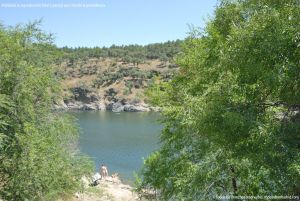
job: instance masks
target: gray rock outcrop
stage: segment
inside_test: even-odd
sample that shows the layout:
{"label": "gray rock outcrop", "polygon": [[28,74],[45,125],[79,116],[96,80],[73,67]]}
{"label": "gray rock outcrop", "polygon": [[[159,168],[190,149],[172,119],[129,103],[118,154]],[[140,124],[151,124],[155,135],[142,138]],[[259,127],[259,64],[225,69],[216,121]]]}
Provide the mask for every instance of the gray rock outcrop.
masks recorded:
{"label": "gray rock outcrop", "polygon": [[120,112],[124,111],[124,106],[119,102],[115,102],[117,103],[112,103],[109,107],[110,110],[114,112]]}
{"label": "gray rock outcrop", "polygon": [[149,108],[141,105],[133,105],[127,104],[125,105],[124,106],[124,111],[131,112],[149,112],[150,110]]}
{"label": "gray rock outcrop", "polygon": [[69,98],[65,100],[61,100],[54,103],[53,108],[55,110],[87,110],[85,111],[94,110],[107,110],[115,112],[120,112],[124,111],[129,112],[140,112],[159,111],[159,108],[151,107],[143,102],[137,101],[133,101],[129,102],[128,100],[124,99],[119,99],[115,96],[118,92],[118,90],[111,88],[107,90],[105,96],[101,97],[97,94],[89,90],[84,87],[78,87],[71,89],[73,95]]}

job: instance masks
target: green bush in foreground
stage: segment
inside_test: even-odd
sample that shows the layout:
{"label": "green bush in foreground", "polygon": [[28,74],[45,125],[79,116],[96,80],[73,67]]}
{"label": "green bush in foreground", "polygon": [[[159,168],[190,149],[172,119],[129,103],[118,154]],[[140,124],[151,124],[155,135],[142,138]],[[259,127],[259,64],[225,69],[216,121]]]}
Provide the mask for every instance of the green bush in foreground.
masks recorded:
{"label": "green bush in foreground", "polygon": [[91,166],[89,161],[76,152],[77,129],[74,125],[74,120],[69,116],[59,113],[55,113],[50,110],[58,87],[51,64],[58,56],[55,49],[51,44],[52,38],[40,31],[35,23],[24,26],[18,26],[14,28],[7,28],[0,25],[0,198],[7,200],[21,201],[24,200],[53,200],[63,194],[67,194],[73,192],[79,188],[79,179],[85,172],[89,171]]}
{"label": "green bush in foreground", "polygon": [[204,32],[199,37],[196,32],[188,38],[184,45],[184,54],[177,60],[180,67],[179,73],[171,82],[159,87],[153,87],[150,91],[152,98],[156,103],[164,108],[162,120],[164,124],[164,129],[161,135],[162,145],[160,149],[146,160],[142,172],[142,176],[138,181],[138,188],[154,189],[163,200],[217,200],[216,196],[287,196],[300,195],[300,72],[299,68],[300,48],[300,5],[298,0],[275,1],[267,0],[258,1],[254,0],[228,1],[223,0],[215,11],[215,17],[208,23]]}

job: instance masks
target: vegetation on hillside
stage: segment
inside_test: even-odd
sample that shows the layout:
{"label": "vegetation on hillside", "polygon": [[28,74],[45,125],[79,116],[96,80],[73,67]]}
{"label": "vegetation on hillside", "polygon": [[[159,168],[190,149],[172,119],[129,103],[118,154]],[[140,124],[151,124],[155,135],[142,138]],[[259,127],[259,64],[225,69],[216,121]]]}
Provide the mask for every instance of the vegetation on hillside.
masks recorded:
{"label": "vegetation on hillside", "polygon": [[160,198],[164,200],[215,200],[217,196],[287,196],[300,195],[300,72],[299,66],[300,50],[300,5],[298,0],[275,1],[263,0],[259,1],[251,0],[233,1],[223,0],[216,9],[214,18],[208,22],[206,28],[202,33],[197,31],[188,38],[184,45],[183,55],[177,60],[180,67],[178,75],[169,83],[154,87],[147,92],[152,95],[152,101],[158,105],[164,108],[162,120],[164,127],[161,137],[162,145],[160,149],[145,160],[142,176],[138,181],[139,189],[153,189],[157,191]]}
{"label": "vegetation on hillside", "polygon": [[136,67],[132,67],[130,68],[119,68],[112,70],[107,70],[102,73],[94,82],[94,86],[98,88],[108,86],[112,84],[117,81],[119,81],[125,78],[126,86],[130,87],[126,85],[130,85],[131,87],[140,88],[144,88],[145,86],[149,86],[157,76],[160,76],[163,81],[169,81],[171,78],[174,71],[160,72],[156,70],[144,71]]}
{"label": "vegetation on hillside", "polygon": [[76,60],[86,60],[89,58],[117,58],[122,60],[123,62],[132,63],[136,65],[143,63],[147,60],[158,59],[162,61],[171,61],[174,57],[174,56],[180,52],[181,48],[182,40],[177,40],[175,41],[170,41],[163,43],[156,43],[143,46],[141,45],[127,45],[119,46],[113,45],[109,48],[105,47],[100,48],[100,47],[89,48],[83,47],[74,48],[64,47],[60,49],[64,52],[64,58],[69,60],[72,65]]}
{"label": "vegetation on hillside", "polygon": [[55,74],[55,70],[52,66],[53,61],[57,60],[59,55],[56,49],[52,44],[52,37],[40,31],[36,23],[25,26],[19,26],[12,28],[8,28],[4,26],[0,25],[0,146],[0,198],[7,200],[21,201],[24,200],[54,200],[59,196],[73,192],[80,187],[79,181],[82,175],[92,167],[90,162],[76,150],[77,133],[77,129],[72,118],[62,113],[55,113],[51,110],[53,102],[58,93],[59,83]]}
{"label": "vegetation on hillside", "polygon": [[[107,105],[112,101],[117,102],[126,100],[128,102],[143,102],[145,99],[140,97],[144,90],[158,77],[163,81],[169,81],[177,70],[178,66],[174,64],[174,58],[180,54],[181,48],[183,41],[178,40],[162,43],[157,43],[144,46],[139,45],[117,46],[114,45],[108,48],[70,48],[66,47],[57,49],[61,54],[60,59],[55,61],[59,69],[58,76],[62,78],[66,96],[63,97],[66,103],[74,101],[74,96],[73,94],[74,88],[88,89],[89,93],[101,97],[96,99],[106,102]],[[108,94],[112,88],[117,94],[113,97]],[[140,96],[137,101],[137,96]]]}

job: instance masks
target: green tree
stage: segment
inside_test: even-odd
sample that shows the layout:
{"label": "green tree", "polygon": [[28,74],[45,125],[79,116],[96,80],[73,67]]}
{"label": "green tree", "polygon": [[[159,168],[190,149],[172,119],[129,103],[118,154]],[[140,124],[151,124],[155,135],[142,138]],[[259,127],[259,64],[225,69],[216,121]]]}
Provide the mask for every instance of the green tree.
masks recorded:
{"label": "green tree", "polygon": [[72,193],[80,187],[80,177],[90,170],[91,163],[76,151],[77,129],[74,125],[74,120],[70,117],[61,113],[53,112],[51,109],[53,102],[57,96],[59,87],[57,78],[55,76],[55,69],[51,66],[59,54],[52,46],[52,37],[39,30],[37,22],[23,26],[19,26],[12,28],[0,27],[0,147],[0,198],[7,200],[21,201],[24,200],[53,200],[63,194]]}
{"label": "green tree", "polygon": [[146,188],[156,189],[160,197],[166,200],[214,200],[217,195],[261,195],[300,195],[300,118],[299,114],[300,106],[300,73],[299,69],[300,47],[300,6],[298,0],[276,1],[264,0],[260,1],[252,0],[230,1],[221,1],[215,12],[214,18],[208,23],[204,32],[193,32],[184,45],[183,55],[177,60],[181,70],[172,82],[159,87],[155,87],[153,91],[159,89],[159,96],[154,93],[153,98],[156,103],[164,108],[162,120],[164,127],[161,137],[162,144],[161,148],[147,159],[142,170],[142,177],[139,181],[139,189]]}

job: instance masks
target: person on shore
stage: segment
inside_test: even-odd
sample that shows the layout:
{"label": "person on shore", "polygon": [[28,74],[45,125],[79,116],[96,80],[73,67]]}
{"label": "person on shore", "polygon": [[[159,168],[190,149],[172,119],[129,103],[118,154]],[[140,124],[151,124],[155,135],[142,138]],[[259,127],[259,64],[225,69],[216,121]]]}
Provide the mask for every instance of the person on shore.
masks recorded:
{"label": "person on shore", "polygon": [[101,177],[104,179],[105,178],[108,176],[108,172],[107,167],[103,164],[102,163],[100,170]]}

